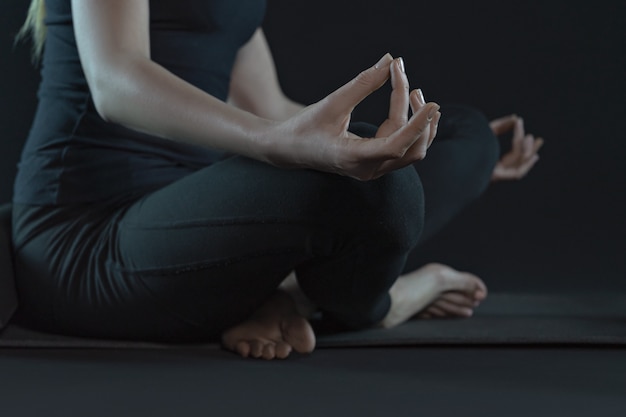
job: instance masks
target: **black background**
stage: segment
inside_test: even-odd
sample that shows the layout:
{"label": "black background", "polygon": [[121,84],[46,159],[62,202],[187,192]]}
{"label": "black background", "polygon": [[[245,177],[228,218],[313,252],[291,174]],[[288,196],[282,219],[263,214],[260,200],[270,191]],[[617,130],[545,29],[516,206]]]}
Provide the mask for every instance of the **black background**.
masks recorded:
{"label": "black background", "polygon": [[[469,104],[481,109],[491,118],[514,112],[523,116],[528,130],[547,139],[538,165],[524,181],[493,185],[482,199],[465,212],[424,249],[424,258],[475,272],[486,280],[492,291],[515,290],[541,292],[626,290],[626,198],[625,137],[626,1],[589,2],[557,0],[513,2],[501,1],[330,1],[300,2],[284,0],[269,0],[264,27],[274,54],[283,87],[291,97],[305,103],[316,101],[377,61],[385,52],[404,57],[412,87],[422,87],[428,100]],[[28,130],[36,101],[37,71],[30,65],[27,45],[13,47],[13,38],[23,19],[29,2],[25,0],[4,0],[0,18],[0,202],[9,202],[18,154]],[[358,107],[353,119],[380,122],[386,114],[388,89],[384,88]]]}

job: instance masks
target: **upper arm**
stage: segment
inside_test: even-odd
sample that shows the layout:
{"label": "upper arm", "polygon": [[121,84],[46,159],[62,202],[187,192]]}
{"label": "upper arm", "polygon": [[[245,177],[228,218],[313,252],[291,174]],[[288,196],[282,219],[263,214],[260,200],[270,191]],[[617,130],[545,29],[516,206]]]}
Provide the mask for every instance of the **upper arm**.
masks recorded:
{"label": "upper arm", "polygon": [[149,16],[149,0],[72,0],[72,13],[75,35],[82,67],[96,103],[100,91],[105,88],[112,77],[118,77],[128,63],[134,59],[150,59]]}
{"label": "upper arm", "polygon": [[231,76],[229,101],[239,107],[258,115],[271,118],[272,114],[282,108],[286,99],[280,87],[272,55],[262,30],[258,29],[248,43],[243,46],[238,52]]}

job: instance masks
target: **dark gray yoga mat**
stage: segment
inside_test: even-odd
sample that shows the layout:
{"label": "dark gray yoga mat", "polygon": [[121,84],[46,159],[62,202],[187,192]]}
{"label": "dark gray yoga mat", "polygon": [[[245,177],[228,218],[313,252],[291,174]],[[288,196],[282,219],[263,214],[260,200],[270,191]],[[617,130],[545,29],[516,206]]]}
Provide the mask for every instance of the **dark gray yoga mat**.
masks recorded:
{"label": "dark gray yoga mat", "polygon": [[626,346],[626,294],[562,295],[492,294],[483,304],[471,319],[448,319],[414,320],[391,330],[369,330],[357,332],[329,334],[324,337],[319,344],[330,347],[372,346],[447,345],[603,345]]}
{"label": "dark gray yoga mat", "polygon": [[[471,319],[449,319],[415,320],[389,330],[376,329],[354,332],[334,332],[320,327],[317,348],[345,347],[447,345],[585,345],[626,346],[626,294],[558,295],[514,294],[491,294]],[[181,345],[79,338],[41,333],[10,324],[0,335],[0,348],[69,348],[92,349],[167,349]],[[220,347],[215,344],[184,345],[190,347],[216,349]]]}

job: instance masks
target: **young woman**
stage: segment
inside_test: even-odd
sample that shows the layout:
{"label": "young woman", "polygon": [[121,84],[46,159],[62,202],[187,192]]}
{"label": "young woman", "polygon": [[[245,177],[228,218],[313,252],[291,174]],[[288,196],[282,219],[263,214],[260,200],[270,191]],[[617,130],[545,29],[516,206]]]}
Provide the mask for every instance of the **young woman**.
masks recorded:
{"label": "young woman", "polygon": [[[286,98],[279,87],[273,61],[260,26],[265,0],[45,0],[33,0],[23,33],[32,33],[42,66],[38,109],[20,164],[15,186],[13,223],[16,266],[22,319],[44,330],[86,336],[179,342],[220,339],[225,347],[245,357],[284,358],[292,352],[312,352],[316,339],[307,317],[314,311],[346,328],[393,327],[413,317],[469,316],[488,293],[480,278],[442,265],[416,265],[414,259],[420,245],[484,190],[491,180],[522,177],[536,161],[542,141],[524,133],[522,121],[514,115],[488,123],[478,111],[461,107],[444,107],[426,102],[420,90],[410,91],[402,59],[386,55],[347,84],[317,103],[305,107]],[[392,86],[388,119],[379,127],[349,122],[354,106],[390,79]],[[499,161],[496,135],[513,129],[513,150]]]}

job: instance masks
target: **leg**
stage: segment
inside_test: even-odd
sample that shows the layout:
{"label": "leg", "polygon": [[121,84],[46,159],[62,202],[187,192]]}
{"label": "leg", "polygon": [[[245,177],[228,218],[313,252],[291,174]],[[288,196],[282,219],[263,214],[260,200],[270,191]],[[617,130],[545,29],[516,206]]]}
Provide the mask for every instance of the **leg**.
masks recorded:
{"label": "leg", "polygon": [[[428,181],[428,187],[424,186],[426,205],[426,225],[419,242],[423,242],[439,230],[460,211],[483,192],[487,185],[498,156],[498,146],[485,118],[478,112],[469,108],[457,106],[448,106],[443,108],[444,117],[440,123],[440,132],[426,159],[415,164],[416,171]],[[474,275],[457,271],[444,265],[432,264],[420,267],[418,256],[419,248],[412,250],[403,274],[390,289],[391,308],[380,324],[384,327],[394,327],[427,307],[432,315],[450,316],[470,316],[474,309],[486,296],[487,290],[483,282]],[[364,137],[375,136],[376,126],[356,122],[351,127],[351,131]]]}
{"label": "leg", "polygon": [[[462,106],[443,106],[438,134],[425,159],[414,164],[423,184],[425,197],[425,225],[419,241],[421,245],[447,224],[456,214],[481,195],[488,185],[499,154],[498,143],[485,117],[478,111]],[[418,245],[409,255],[403,276],[391,287],[392,308],[381,324],[386,327],[391,327],[403,322],[427,306],[430,316],[471,316],[474,307],[486,297],[487,289],[479,278],[471,274],[457,271],[444,265],[436,264],[423,265]],[[358,132],[366,137],[375,134],[375,127],[360,124]]]}
{"label": "leg", "polygon": [[[426,202],[425,226],[419,242],[424,243],[485,191],[490,182],[492,173],[499,156],[499,148],[497,140],[490,128],[488,121],[482,113],[469,107],[459,106],[444,106],[442,110],[442,118],[439,125],[439,132],[425,159],[414,164],[423,184]],[[406,267],[411,271],[416,265],[411,264],[412,256]]]}
{"label": "leg", "polygon": [[424,160],[415,164],[424,186],[426,211],[424,232],[420,239],[420,245],[409,256],[405,270],[406,274],[417,276],[438,276],[439,280],[456,282],[457,287],[452,287],[440,295],[435,303],[428,308],[426,317],[471,316],[473,309],[486,297],[487,291],[486,287],[480,279],[472,274],[460,272],[443,265],[429,265],[422,267],[419,248],[432,236],[444,227],[452,218],[480,196],[487,187],[499,155],[498,142],[490,128],[487,119],[479,112],[471,108],[459,106],[447,106],[442,109],[442,118],[438,135]]}
{"label": "leg", "polygon": [[[426,205],[426,219],[424,229],[420,239],[422,243],[438,231],[466,206],[480,196],[487,186],[499,155],[498,143],[489,126],[488,122],[481,113],[468,107],[456,106],[445,106],[438,136],[425,159],[414,165],[423,182]],[[391,308],[380,324],[384,327],[394,327],[427,307],[431,316],[471,316],[475,307],[487,296],[487,288],[479,278],[471,274],[457,271],[444,265],[437,264],[419,265],[419,247],[411,252],[404,270],[405,274],[396,281],[390,290]],[[376,127],[361,123],[355,123],[350,127],[353,132],[365,137],[375,135]]]}
{"label": "leg", "polygon": [[[112,212],[96,207],[79,207],[64,211],[61,229],[53,227],[22,240],[18,256],[21,267],[23,294],[32,299],[38,297],[35,283],[27,281],[35,277],[51,286],[51,311],[41,311],[40,316],[50,316],[55,330],[92,336],[155,340],[195,340],[219,337],[220,333],[249,317],[274,295],[277,286],[290,270],[297,269],[302,287],[327,315],[351,327],[363,327],[379,321],[387,312],[390,303],[388,290],[401,271],[408,252],[416,243],[422,224],[422,195],[419,179],[413,169],[400,170],[375,181],[365,183],[334,175],[302,170],[284,171],[239,156],[204,169]],[[40,257],[34,271],[28,261]],[[19,230],[27,219],[22,216],[16,226]]]}
{"label": "leg", "polygon": [[[455,105],[444,105],[441,110],[442,114],[437,135],[425,159],[414,164],[422,183],[425,197],[425,218],[424,229],[420,236],[420,244],[424,243],[441,229],[461,211],[480,196],[487,188],[499,156],[499,146],[487,120],[482,113],[470,107]],[[353,123],[350,130],[365,137],[374,137],[377,127],[363,123]],[[419,248],[415,248],[409,257],[405,272],[414,271],[419,265]]]}

